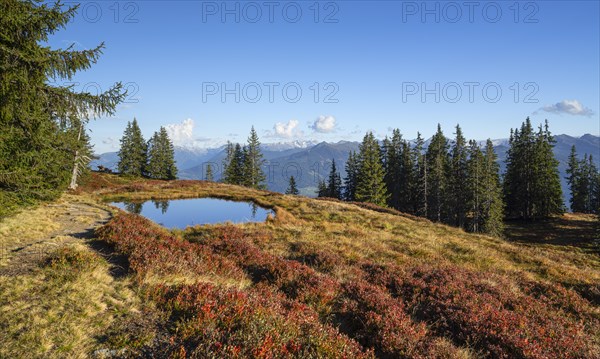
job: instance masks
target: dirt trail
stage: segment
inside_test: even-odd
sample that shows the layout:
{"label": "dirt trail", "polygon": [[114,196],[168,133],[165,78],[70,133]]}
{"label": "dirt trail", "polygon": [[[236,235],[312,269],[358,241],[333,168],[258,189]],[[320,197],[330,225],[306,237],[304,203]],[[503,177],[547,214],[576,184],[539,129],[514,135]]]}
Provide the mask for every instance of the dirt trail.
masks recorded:
{"label": "dirt trail", "polygon": [[[0,224],[0,276],[12,276],[25,274],[36,268],[52,251],[61,246],[78,241],[93,238],[95,228],[107,222],[111,217],[111,212],[106,208],[95,203],[91,200],[77,196],[66,195],[57,201],[19,214],[8,221]],[[36,230],[26,230],[29,228],[36,228]]]}

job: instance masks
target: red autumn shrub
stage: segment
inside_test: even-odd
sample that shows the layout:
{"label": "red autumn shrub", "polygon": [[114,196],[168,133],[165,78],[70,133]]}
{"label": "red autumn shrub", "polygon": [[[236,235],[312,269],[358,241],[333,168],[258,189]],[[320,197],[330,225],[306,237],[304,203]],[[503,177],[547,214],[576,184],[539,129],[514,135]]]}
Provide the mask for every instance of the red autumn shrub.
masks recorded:
{"label": "red autumn shrub", "polygon": [[294,358],[316,357],[339,358],[365,358],[372,357],[371,353],[362,351],[359,345],[332,328],[319,323],[318,318],[308,307],[295,301],[291,301],[267,288],[262,286],[243,292],[231,289],[222,289],[207,283],[199,283],[192,286],[168,287],[156,287],[149,295],[161,309],[169,313],[176,324],[173,331],[177,334],[171,338],[171,346],[163,350],[168,353],[175,353],[183,351],[190,357],[211,357]]}
{"label": "red autumn shrub", "polygon": [[152,273],[159,274],[192,273],[218,275],[241,280],[245,277],[244,273],[226,258],[216,255],[203,246],[181,240],[141,216],[132,214],[121,214],[96,231],[97,237],[115,245],[116,250],[128,256],[130,268],[138,275],[142,277]]}
{"label": "red autumn shrub", "polygon": [[337,254],[318,249],[310,245],[302,243],[293,244],[291,250],[293,255],[289,258],[311,267],[319,271],[326,273],[331,273],[336,268],[343,264],[342,258]]}
{"label": "red autumn shrub", "polygon": [[336,296],[339,289],[339,282],[305,265],[293,260],[287,260],[263,251],[240,229],[234,226],[223,226],[215,230],[210,236],[206,236],[202,239],[196,239],[201,243],[211,249],[211,251],[232,260],[236,265],[245,270],[255,283],[267,283],[280,290],[291,298],[310,305],[321,314],[326,314],[332,301]]}
{"label": "red autumn shrub", "polygon": [[437,267],[427,266],[419,267],[406,271],[387,271],[379,266],[365,266],[371,280],[380,285],[385,286],[394,294],[405,300],[409,310],[415,313],[419,319],[426,321],[437,334],[451,338],[457,343],[473,346],[486,356],[497,358],[546,358],[551,357],[572,358],[593,357],[599,353],[589,340],[592,334],[586,333],[584,323],[576,316],[570,314],[566,311],[571,304],[586,305],[582,298],[576,299],[576,294],[562,291],[555,288],[553,299],[536,297],[527,291],[516,291],[512,282],[504,277],[490,273],[478,273],[451,266]]}

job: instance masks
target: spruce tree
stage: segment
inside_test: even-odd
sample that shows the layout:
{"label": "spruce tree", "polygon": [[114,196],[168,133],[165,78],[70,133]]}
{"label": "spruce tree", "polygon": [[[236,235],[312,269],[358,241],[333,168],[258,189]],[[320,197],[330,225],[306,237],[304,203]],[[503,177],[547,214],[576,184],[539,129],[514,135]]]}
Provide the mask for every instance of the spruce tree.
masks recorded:
{"label": "spruce tree", "polygon": [[567,175],[566,179],[569,187],[571,196],[570,201],[570,207],[572,212],[583,212],[585,194],[581,190],[581,179],[582,175],[580,171],[580,162],[577,155],[575,145],[571,146],[571,150],[568,161],[568,167],[566,171]]}
{"label": "spruce tree", "polygon": [[399,129],[394,129],[391,140],[385,139],[383,143],[384,161],[385,181],[388,193],[390,194],[388,202],[389,206],[396,209],[400,209],[401,196],[401,192],[403,185],[401,177],[402,163],[401,164],[402,152],[402,136]]}
{"label": "spruce tree", "polygon": [[346,176],[344,180],[344,200],[349,201],[356,201],[356,188],[359,172],[359,163],[357,153],[353,151],[349,153],[348,159],[345,164]]}
{"label": "spruce tree", "polygon": [[342,184],[341,177],[339,173],[336,168],[335,159],[332,159],[331,169],[328,177],[327,190],[327,197],[341,199],[342,195]]}
{"label": "spruce tree", "polygon": [[417,177],[415,171],[415,165],[412,151],[409,142],[403,139],[401,147],[400,160],[399,183],[398,189],[400,194],[399,197],[398,209],[403,212],[414,214],[414,204],[417,191]]}
{"label": "spruce tree", "polygon": [[289,185],[285,193],[287,194],[294,195],[298,195],[299,193],[296,182],[294,176],[290,176],[289,181]]}
{"label": "spruce tree", "polygon": [[570,205],[573,212],[588,213],[596,213],[598,209],[599,193],[598,170],[593,160],[593,156],[585,154],[583,160],[579,160],[573,146],[569,160],[567,172],[569,175],[567,178],[571,193]]}
{"label": "spruce tree", "polygon": [[546,119],[544,126],[540,126],[536,137],[535,154],[535,161],[534,198],[536,209],[536,216],[543,217],[547,217],[554,214],[563,214],[564,208],[561,183],[560,184],[559,162],[555,157],[553,150],[554,145],[556,141],[550,132],[548,122]]}
{"label": "spruce tree", "polygon": [[448,217],[447,205],[448,183],[447,179],[449,166],[448,145],[448,140],[444,135],[439,124],[438,125],[437,132],[432,138],[431,142],[427,150],[427,177],[428,199],[428,218],[434,221],[443,222],[447,221]]}
{"label": "spruce tree", "polygon": [[467,204],[466,197],[467,169],[467,153],[466,140],[459,125],[457,125],[455,134],[456,136],[451,151],[448,196],[450,223],[451,224],[460,228],[464,228],[466,219]]}
{"label": "spruce tree", "polygon": [[424,217],[428,217],[428,192],[427,159],[423,152],[424,148],[424,142],[420,133],[417,133],[417,138],[414,146],[411,152],[412,160],[414,167],[413,173],[414,177],[412,180],[413,186],[413,202],[412,200],[413,213],[418,216]]}
{"label": "spruce tree", "polygon": [[142,176],[146,174],[147,158],[147,144],[144,139],[135,117],[132,123],[129,122],[121,140],[121,147],[118,154],[119,157],[118,170],[121,174],[136,176]]}
{"label": "spruce tree", "polygon": [[372,132],[368,132],[365,136],[359,148],[359,166],[355,197],[357,201],[372,203],[381,206],[386,206],[389,197],[384,179],[384,171],[380,147]]}
{"label": "spruce tree", "polygon": [[327,183],[323,180],[320,180],[318,185],[317,192],[317,197],[328,197],[329,192],[327,187]]}
{"label": "spruce tree", "polygon": [[244,174],[245,180],[242,182],[248,187],[260,189],[265,189],[266,187],[265,180],[266,182],[266,177],[262,169],[264,162],[263,156],[260,149],[260,142],[257,134],[253,126],[252,126],[245,152]]}
{"label": "spruce tree", "polygon": [[221,179],[222,182],[225,182],[227,176],[226,175],[227,170],[230,164],[233,157],[235,148],[233,144],[229,141],[227,141],[227,143],[225,147],[225,157],[222,162],[223,173],[223,177]]}
{"label": "spruce tree", "polygon": [[243,185],[247,183],[245,177],[245,166],[246,162],[244,152],[240,144],[235,144],[235,145],[231,154],[231,158],[225,169],[224,174],[223,182],[230,184]]}
{"label": "spruce tree", "polygon": [[77,92],[70,86],[57,86],[58,80],[71,81],[78,71],[87,70],[97,61],[102,51],[103,45],[87,50],[75,51],[72,46],[66,49],[52,49],[47,43],[49,36],[66,27],[77,11],[76,6],[66,9],[59,3],[52,5],[34,1],[5,0],[0,2],[0,89],[0,183],[0,218],[22,205],[55,198],[72,182],[74,170],[79,173],[79,168],[87,166],[87,161],[83,152],[90,147],[85,128],[90,118],[113,114],[118,103],[126,97],[121,85],[117,84],[108,91],[99,95]]}
{"label": "spruce tree", "polygon": [[214,181],[214,176],[212,168],[212,165],[209,163],[206,168],[205,176],[204,180],[206,181],[210,181],[210,182]]}
{"label": "spruce tree", "polygon": [[483,232],[485,217],[483,211],[484,196],[486,181],[484,177],[485,162],[483,154],[479,146],[476,141],[472,140],[469,142],[468,153],[466,188],[468,216],[467,230],[473,232]]}
{"label": "spruce tree", "polygon": [[163,154],[161,147],[161,141],[160,136],[158,132],[154,132],[153,136],[151,138],[148,142],[147,149],[147,154],[148,162],[145,168],[148,178],[160,179],[164,177],[165,175],[162,168]]}
{"label": "spruce tree", "polygon": [[465,197],[468,211],[466,221],[466,229],[472,232],[484,233],[496,236],[502,236],[504,227],[503,220],[503,213],[502,190],[500,185],[499,168],[496,155],[491,140],[487,139],[485,150],[482,152],[477,142],[473,140],[469,142],[467,167],[466,190]]}
{"label": "spruce tree", "polygon": [[504,196],[506,204],[506,212],[509,217],[517,217],[529,220],[547,217],[553,214],[561,214],[563,210],[562,192],[560,182],[558,168],[559,162],[555,159],[553,151],[554,139],[549,130],[547,121],[544,127],[540,126],[538,133],[534,132],[528,117],[519,130],[511,131],[506,162],[506,171],[504,177]]}
{"label": "spruce tree", "polygon": [[502,197],[502,189],[500,181],[499,166],[496,153],[495,153],[492,141],[487,139],[483,159],[483,194],[482,199],[483,211],[482,209],[483,220],[481,232],[496,236],[502,236],[504,229],[504,203]]}
{"label": "spruce tree", "polygon": [[171,180],[176,179],[177,175],[177,170],[174,157],[174,147],[165,128],[161,127],[159,131],[154,133],[153,137],[148,141],[147,150],[147,155],[148,163],[146,168],[146,172],[148,177],[156,179]]}

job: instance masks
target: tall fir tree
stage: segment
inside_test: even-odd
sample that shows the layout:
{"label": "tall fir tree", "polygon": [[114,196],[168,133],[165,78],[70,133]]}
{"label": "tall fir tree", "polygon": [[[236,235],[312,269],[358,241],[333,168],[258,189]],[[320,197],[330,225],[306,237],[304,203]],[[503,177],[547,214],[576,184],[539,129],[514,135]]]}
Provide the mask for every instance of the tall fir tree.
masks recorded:
{"label": "tall fir tree", "polygon": [[471,232],[482,232],[483,230],[485,217],[483,211],[484,196],[486,183],[484,172],[485,167],[483,154],[479,146],[475,140],[470,140],[468,149],[467,176],[465,183],[466,191],[466,201],[468,212],[467,226],[466,229]]}
{"label": "tall fir tree", "polygon": [[449,223],[460,228],[465,228],[467,207],[466,195],[467,171],[467,159],[468,157],[466,140],[459,125],[456,125],[455,139],[451,149],[450,166],[448,189]]}
{"label": "tall fir tree", "polygon": [[211,182],[214,181],[214,175],[212,167],[213,166],[209,163],[208,163],[206,168],[204,180],[207,181]]}
{"label": "tall fir tree", "polygon": [[384,177],[384,169],[382,161],[381,150],[379,145],[372,132],[368,132],[365,136],[359,148],[359,166],[355,196],[357,201],[372,203],[381,206],[387,206],[388,195]]}
{"label": "tall fir tree", "polygon": [[257,134],[253,126],[252,127],[248,139],[244,161],[244,175],[245,179],[243,183],[248,187],[260,189],[266,189],[266,177],[262,169],[265,162],[263,155],[260,149],[260,142]]}
{"label": "tall fir tree", "polygon": [[299,193],[296,182],[294,176],[290,176],[289,180],[289,184],[287,189],[285,193],[287,194],[294,195],[298,195]]}
{"label": "tall fir tree", "polygon": [[341,177],[339,173],[336,168],[335,159],[332,159],[332,162],[328,178],[327,187],[327,197],[339,199],[343,198],[342,197],[342,182]]}
{"label": "tall fir tree", "polygon": [[414,146],[411,152],[414,168],[413,173],[414,177],[412,181],[414,187],[413,192],[414,194],[412,203],[413,211],[412,213],[418,216],[424,217],[428,217],[428,186],[427,159],[425,154],[423,153],[424,149],[424,142],[420,133],[417,133],[417,138]]}
{"label": "tall fir tree", "polygon": [[222,162],[223,174],[221,181],[225,182],[227,169],[231,163],[234,153],[235,147],[233,143],[229,141],[227,141],[227,143],[225,147],[225,157]]}
{"label": "tall fir tree", "polygon": [[66,49],[54,49],[47,44],[49,37],[66,27],[76,14],[77,7],[65,8],[63,4],[47,4],[37,1],[4,0],[0,2],[0,90],[0,182],[0,218],[13,211],[19,206],[55,198],[71,184],[74,171],[79,173],[79,167],[87,165],[85,151],[90,150],[89,137],[84,135],[90,118],[114,114],[115,108],[125,97],[125,92],[119,83],[106,92],[98,95],[77,92],[69,85],[57,85],[60,80],[71,81],[77,72],[91,68],[99,58],[104,44],[88,50],[77,51],[71,46]]}
{"label": "tall fir tree", "polygon": [[574,144],[571,148],[571,150],[568,161],[568,166],[566,172],[568,176],[566,178],[570,191],[570,207],[572,212],[583,212],[584,208],[584,203],[585,193],[581,191],[582,188],[581,183],[581,179],[582,175],[580,169],[580,161],[577,155],[576,148]]}
{"label": "tall fir tree", "polygon": [[554,139],[549,130],[547,122],[545,126],[540,128],[537,134],[533,131],[530,120],[528,117],[518,130],[511,131],[506,162],[506,171],[504,177],[504,194],[507,216],[522,218],[528,220],[547,217],[553,214],[562,214],[563,208],[562,193],[558,169],[558,163],[553,154]]}
{"label": "tall fir tree", "polygon": [[399,130],[394,128],[391,139],[385,139],[383,143],[385,181],[388,193],[390,194],[388,202],[389,206],[396,209],[400,209],[401,196],[402,196],[401,190],[403,185],[401,177],[402,163],[401,164],[402,150],[402,136]]}
{"label": "tall fir tree", "polygon": [[245,173],[244,173],[246,161],[245,160],[244,151],[239,143],[234,146],[230,156],[231,157],[225,168],[223,180],[224,183],[239,185],[243,185],[247,183],[245,177]]}
{"label": "tall fir tree", "polygon": [[504,231],[504,205],[502,193],[502,188],[500,178],[500,170],[497,157],[492,141],[489,138],[486,143],[483,160],[484,170],[483,175],[484,181],[483,206],[483,214],[484,218],[482,232],[496,236],[502,236]]}
{"label": "tall fir tree", "polygon": [[159,131],[154,133],[153,137],[148,141],[147,150],[147,155],[148,163],[146,168],[147,176],[155,179],[172,180],[177,178],[177,170],[174,157],[174,147],[165,128],[161,127]]}
{"label": "tall fir tree", "polygon": [[600,187],[598,170],[593,160],[593,156],[585,154],[583,159],[579,160],[574,146],[573,145],[569,158],[567,172],[568,176],[566,178],[570,189],[571,195],[570,203],[571,211],[582,213],[597,213],[598,209],[598,203],[600,200]]}
{"label": "tall fir tree", "polygon": [[399,198],[398,209],[403,212],[414,214],[414,205],[417,192],[417,181],[418,179],[415,172],[415,165],[412,151],[409,142],[403,139],[401,147],[399,179]]}
{"label": "tall fir tree", "polygon": [[353,151],[349,153],[348,159],[345,164],[346,176],[344,180],[344,200],[349,201],[356,201],[356,189],[359,173],[359,162],[357,153]]}
{"label": "tall fir tree", "polygon": [[122,174],[136,176],[142,176],[146,174],[147,158],[147,144],[143,137],[141,130],[138,125],[137,120],[134,118],[132,122],[128,124],[121,140],[121,147],[118,153],[119,159],[118,166],[118,171]]}
{"label": "tall fir tree", "polygon": [[317,191],[317,197],[328,197],[329,192],[327,186],[327,182],[324,180],[320,180],[318,184]]}
{"label": "tall fir tree", "polygon": [[554,214],[562,214],[564,211],[564,206],[561,183],[560,181],[559,162],[555,157],[553,149],[556,142],[549,129],[548,121],[546,120],[544,126],[540,125],[536,138],[535,164],[534,197],[536,208],[537,216],[543,217],[547,217]]}
{"label": "tall fir tree", "polygon": [[427,151],[427,177],[428,199],[428,218],[434,221],[441,222],[445,222],[448,218],[447,207],[448,179],[449,160],[448,149],[448,141],[443,133],[440,125],[438,124],[437,132],[432,138]]}

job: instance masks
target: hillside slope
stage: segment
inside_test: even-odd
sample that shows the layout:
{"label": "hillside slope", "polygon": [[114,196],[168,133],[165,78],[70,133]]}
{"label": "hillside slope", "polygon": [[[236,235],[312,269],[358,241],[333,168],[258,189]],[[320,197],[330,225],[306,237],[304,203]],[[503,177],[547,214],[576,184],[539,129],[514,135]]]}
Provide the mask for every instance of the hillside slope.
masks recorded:
{"label": "hillside slope", "polygon": [[600,340],[599,306],[600,260],[597,255],[573,246],[534,245],[511,243],[501,239],[469,234],[463,231],[376,207],[364,208],[351,204],[318,200],[201,181],[124,181],[113,176],[97,176],[87,189],[95,195],[108,200],[134,200],[210,197],[249,201],[274,210],[277,215],[265,223],[197,226],[183,231],[168,232],[140,216],[122,213],[97,232],[99,238],[115,246],[117,252],[128,257],[131,271],[147,299],[156,304],[154,316],[167,321],[146,329],[144,341],[125,328],[126,336],[138,344],[122,343],[118,349],[167,355],[263,357],[494,357],[598,357]]}

